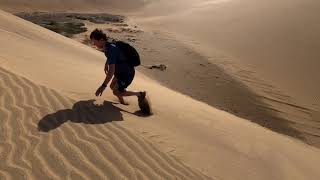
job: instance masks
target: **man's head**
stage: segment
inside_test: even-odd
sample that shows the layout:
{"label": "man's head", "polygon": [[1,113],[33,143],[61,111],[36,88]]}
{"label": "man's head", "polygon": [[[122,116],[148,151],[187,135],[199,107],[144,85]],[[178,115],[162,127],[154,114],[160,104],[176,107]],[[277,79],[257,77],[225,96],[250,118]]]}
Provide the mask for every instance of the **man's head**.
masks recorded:
{"label": "man's head", "polygon": [[95,29],[95,30],[91,32],[90,37],[91,42],[98,48],[100,49],[104,48],[104,46],[107,40],[107,37],[105,33],[102,32],[104,31],[97,29]]}

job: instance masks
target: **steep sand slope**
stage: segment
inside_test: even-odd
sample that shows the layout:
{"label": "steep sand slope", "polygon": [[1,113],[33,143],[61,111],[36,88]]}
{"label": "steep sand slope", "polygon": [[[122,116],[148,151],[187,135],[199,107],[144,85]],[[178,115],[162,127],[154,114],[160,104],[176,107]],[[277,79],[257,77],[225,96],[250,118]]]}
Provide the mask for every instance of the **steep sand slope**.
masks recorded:
{"label": "steep sand slope", "polygon": [[[0,172],[1,178],[22,179],[46,179],[50,178],[63,179],[69,178],[74,179],[183,179],[207,179],[209,178],[191,169],[167,154],[160,151],[156,147],[117,123],[107,123],[111,121],[123,121],[121,110],[110,102],[106,102],[101,106],[93,106],[93,100],[77,101],[62,95],[55,90],[36,84],[29,80],[6,70],[0,67],[0,92],[1,140],[1,159]],[[47,61],[57,65],[61,65],[57,59],[51,59],[49,55],[64,57],[63,53],[57,50],[74,43],[69,39],[69,43],[57,45],[54,40],[43,41],[42,36],[53,39],[64,38],[60,36],[35,26],[30,29],[33,25],[19,20],[8,14],[1,12],[1,39],[17,47],[11,47],[13,51],[1,52],[1,62],[7,60],[19,66],[24,66],[23,62],[30,65],[23,68],[29,70],[22,73],[29,74],[30,71],[40,73],[43,80],[55,73],[55,79],[68,78],[64,74],[58,75],[59,69],[55,72]],[[56,50],[52,50],[51,54],[42,51],[38,43],[55,45]],[[76,53],[73,57],[75,65],[79,56]],[[36,57],[41,54],[48,57],[39,59]],[[27,47],[32,47],[38,50],[34,52]],[[53,74],[45,75],[48,70]],[[71,66],[64,62],[64,67]],[[74,77],[73,81],[81,82]],[[23,29],[25,33],[19,34]],[[1,50],[7,49],[1,46]],[[75,73],[73,70],[68,73]],[[7,27],[2,23],[7,23]],[[17,60],[15,56],[20,56]]]}
{"label": "steep sand slope", "polygon": [[[183,165],[172,160],[161,160],[160,155],[150,152],[159,150],[139,138],[138,132],[160,146],[163,151],[169,152],[193,167],[199,169],[212,177],[217,177],[223,179],[235,179],[242,177],[249,179],[318,179],[320,175],[317,166],[320,162],[319,150],[287,137],[275,133],[172,91],[157,84],[138,73],[133,89],[147,89],[154,105],[155,115],[150,117],[140,117],[134,112],[138,109],[134,98],[130,99],[131,105],[127,107],[121,106],[115,108],[108,102],[102,107],[102,111],[92,106],[92,101],[88,101],[103,77],[103,69],[104,59],[103,54],[83,45],[15,17],[4,12],[0,12],[0,42],[8,42],[5,46],[1,46],[1,66],[26,78],[12,74],[5,70],[1,70],[1,87],[9,91],[3,91],[1,105],[4,122],[1,151],[8,154],[1,172],[1,176],[32,174],[28,168],[34,163],[34,176],[41,177],[43,170],[59,177],[102,177],[107,173],[113,177],[119,176],[139,178],[141,173],[148,178],[152,177],[152,171],[168,180],[173,176],[188,176],[193,179],[198,179],[199,174],[193,171],[183,170]],[[110,148],[123,152],[124,161],[111,159],[122,157],[109,152]],[[130,149],[140,156],[131,161],[127,154]],[[102,98],[108,100],[113,99],[109,90]],[[37,124],[42,131],[49,131],[49,133],[39,133],[36,129]],[[30,79],[44,86],[35,85],[24,78]],[[29,146],[39,150],[22,151]],[[124,121],[104,123],[104,121],[114,121],[121,120],[121,115]],[[121,141],[125,144],[130,148],[120,147]],[[137,162],[142,160],[147,165],[142,165]],[[130,171],[130,164],[132,169],[140,171]],[[18,113],[10,113],[12,109]],[[65,122],[67,119],[75,123]],[[17,157],[23,157],[23,162]],[[49,153],[53,156],[44,156]],[[31,94],[22,95],[27,92]]]}
{"label": "steep sand slope", "polygon": [[206,179],[208,178],[192,170],[175,159],[160,151],[153,145],[116,123],[105,123],[123,120],[120,111],[110,102],[98,107],[92,105],[92,101],[75,101],[60,94],[56,91],[36,84],[27,79],[0,68],[1,104],[0,108],[1,122],[1,154],[0,177],[16,179],[42,179],[55,178],[64,179],[68,178],[75,179],[173,179]]}
{"label": "steep sand slope", "polygon": [[[253,103],[253,98],[236,94],[230,96],[230,89],[240,92],[231,86],[225,90],[225,94],[219,95],[212,93],[212,98],[221,97],[230,98],[230,102],[243,108],[238,110],[247,115],[248,119],[252,116],[253,121],[282,133],[292,136],[292,133],[288,133],[280,128],[282,123],[287,124],[289,121],[290,127],[295,129],[306,142],[319,147],[320,141],[320,123],[320,85],[316,82],[320,81],[319,65],[320,52],[320,26],[318,22],[320,5],[319,1],[307,0],[260,1],[254,0],[190,0],[186,2],[178,0],[173,3],[165,1],[151,3],[142,10],[137,12],[133,20],[137,21],[149,30],[163,31],[163,34],[168,34],[184,43],[212,63],[226,69],[226,72],[242,82],[258,95],[258,100],[264,103]],[[255,116],[261,107],[264,111],[282,118],[270,118],[264,115],[267,121],[259,121]],[[242,104],[247,100],[239,100],[236,96],[246,98],[254,108]],[[197,69],[201,68],[195,64],[193,68]],[[217,83],[212,79],[212,84]],[[199,81],[203,80],[199,75]],[[271,126],[263,124],[272,124]]]}
{"label": "steep sand slope", "polygon": [[[187,4],[182,1],[177,0],[178,8],[173,4],[168,1],[164,1],[151,3],[142,10],[136,12],[136,16],[152,28],[161,29],[175,33],[176,37],[192,46],[213,62],[222,65],[224,59],[229,59],[228,63],[237,65],[236,68],[241,67],[252,72],[254,76],[266,81],[295,99],[300,105],[319,110],[320,108],[320,86],[314,82],[319,81],[320,75],[318,70],[320,54],[319,52],[320,44],[320,26],[318,22],[320,2],[312,0],[285,0],[281,1],[273,0],[268,1],[246,0],[201,0],[199,1],[189,0]],[[249,85],[254,87],[253,82]],[[250,77],[252,74],[246,74]]]}
{"label": "steep sand slope", "polygon": [[171,179],[206,179],[208,178],[191,169],[165,153],[159,151],[156,147],[117,123],[107,123],[113,121],[119,121],[123,120],[119,109],[110,103],[106,103],[100,107],[93,106],[92,101],[76,101],[61,95],[56,91],[36,84],[27,79],[0,68],[0,92],[1,140],[1,152],[0,179],[47,179],[51,178],[60,179]]}

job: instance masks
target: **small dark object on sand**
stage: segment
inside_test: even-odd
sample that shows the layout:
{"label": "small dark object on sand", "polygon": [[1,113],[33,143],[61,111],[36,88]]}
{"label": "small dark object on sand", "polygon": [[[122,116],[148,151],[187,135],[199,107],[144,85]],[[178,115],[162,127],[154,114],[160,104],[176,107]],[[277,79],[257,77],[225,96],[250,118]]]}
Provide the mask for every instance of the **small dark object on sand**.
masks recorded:
{"label": "small dark object on sand", "polygon": [[154,65],[147,67],[150,69],[158,69],[162,71],[166,70],[167,66],[163,64],[159,64],[161,65]]}
{"label": "small dark object on sand", "polygon": [[146,92],[141,92],[141,94],[138,98],[138,104],[140,108],[142,113],[146,115],[151,115],[152,113],[151,105],[146,94]]}

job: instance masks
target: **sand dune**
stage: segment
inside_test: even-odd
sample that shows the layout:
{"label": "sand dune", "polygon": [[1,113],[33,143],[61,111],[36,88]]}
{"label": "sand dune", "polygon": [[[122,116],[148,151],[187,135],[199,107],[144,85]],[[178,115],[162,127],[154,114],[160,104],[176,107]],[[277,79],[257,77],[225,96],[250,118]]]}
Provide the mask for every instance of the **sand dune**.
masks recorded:
{"label": "sand dune", "polygon": [[[167,2],[157,3],[152,3],[143,10],[136,13],[137,18],[140,19],[152,28],[162,29],[174,33],[175,36],[191,46],[211,61],[217,64],[224,65],[223,63],[235,65],[236,70],[241,69],[254,72],[246,76],[255,76],[269,83],[293,98],[300,104],[307,107],[318,110],[320,109],[319,95],[320,87],[313,83],[319,81],[318,60],[320,56],[318,51],[320,38],[319,34],[320,26],[318,22],[320,4],[319,1],[307,0],[288,0],[278,1],[274,0],[268,1],[244,0],[240,1],[234,0],[220,0],[198,1],[190,0],[188,4],[178,0],[179,4],[179,9]],[[228,62],[223,62],[224,59],[228,59]],[[166,11],[156,10],[158,9],[165,9]],[[254,88],[254,84],[248,85]]]}
{"label": "sand dune", "polygon": [[[1,178],[24,179],[46,179],[51,178],[64,179],[68,178],[75,179],[174,179],[207,179],[209,178],[193,170],[157,148],[139,136],[131,132],[118,123],[107,123],[113,121],[122,121],[123,118],[119,108],[109,102],[97,107],[93,105],[93,100],[76,101],[63,95],[55,90],[36,84],[25,78],[0,68],[1,108],[1,152],[4,158],[1,164],[0,171]],[[69,66],[58,59],[63,56],[54,53],[56,48],[60,49],[62,44],[55,44],[68,40],[66,51],[70,51],[70,45],[75,44],[66,38],[18,19],[1,11],[1,40],[16,42],[16,49],[11,46],[7,47],[12,49],[1,48],[1,65],[15,69],[15,65],[21,66],[22,71],[16,70],[21,74],[28,74],[45,84],[44,77],[59,79],[56,83],[50,84],[59,86],[64,88],[65,83],[61,79],[67,74],[57,77],[53,70],[54,66],[50,65],[50,61],[57,65],[56,71],[62,62],[64,68],[69,68],[77,61],[85,58],[78,59],[74,56],[68,60],[73,62]],[[77,45],[90,51],[91,49],[76,43]],[[22,67],[24,63],[29,64],[27,69]],[[57,39],[55,43],[49,42],[52,38]],[[64,73],[73,74],[70,69]],[[18,53],[13,53],[18,49],[22,50]],[[50,56],[58,58],[51,60]],[[40,46],[36,43],[49,46]],[[25,35],[20,33],[23,29]],[[50,47],[52,52],[48,54]],[[23,40],[25,45],[21,44]],[[47,70],[49,74],[45,75]]]}
{"label": "sand dune", "polygon": [[[251,111],[250,115],[246,117],[266,127],[274,120],[275,131],[284,133],[288,135],[293,135],[280,130],[280,124],[289,122],[289,126],[297,130],[303,139],[309,143],[319,147],[320,86],[316,82],[320,81],[318,68],[320,55],[318,50],[320,40],[319,35],[320,27],[317,21],[319,16],[320,2],[311,0],[258,1],[252,0],[224,0],[220,1],[212,0],[195,1],[191,0],[187,3],[177,0],[179,8],[175,8],[175,4],[164,1],[151,3],[141,11],[136,12],[133,19],[138,21],[150,30],[157,30],[174,38],[185,44],[210,62],[226,70],[227,74],[232,76],[255,94],[261,103],[252,102],[254,98],[244,94],[239,94],[239,89],[230,86],[221,94],[211,93],[211,102],[217,102],[220,97],[229,98],[234,105],[243,108],[237,110],[241,112]],[[265,111],[277,114],[280,119],[271,117],[262,113],[257,114],[267,119],[264,123],[253,117],[260,107]],[[213,88],[212,92],[219,88],[215,88],[217,81],[212,79]],[[249,100],[248,106],[242,103],[247,101],[243,99]],[[201,57],[195,57],[196,61],[201,61]],[[192,68],[197,69],[202,68],[195,66]],[[230,93],[233,89],[237,93]],[[244,97],[238,101],[237,97]],[[200,75],[199,81],[203,80]]]}
{"label": "sand dune", "polygon": [[135,179],[208,179],[204,174],[217,179],[319,179],[320,175],[317,166],[320,162],[319,150],[289,137],[278,134],[225,112],[221,111],[166,88],[138,73],[132,89],[147,89],[152,100],[155,114],[149,117],[140,117],[137,113],[136,99],[129,99],[130,107],[109,103],[115,99],[108,90],[100,100],[107,100],[101,107],[92,106],[93,94],[104,75],[103,70],[104,58],[102,53],[4,12],[0,10],[0,41],[8,43],[0,48],[0,56],[1,120],[1,144],[0,148],[2,161],[0,168],[0,177],[8,179],[46,179],[50,177],[65,179],[101,179],[105,178],[116,179],[120,178]]}
{"label": "sand dune", "polygon": [[167,154],[160,151],[153,145],[116,123],[105,124],[109,122],[123,120],[119,109],[110,102],[106,102],[103,106],[94,106],[91,100],[77,102],[60,94],[56,91],[36,84],[27,79],[0,68],[1,108],[1,153],[3,158],[0,167],[1,178],[24,179],[46,179],[51,178],[64,179],[68,178],[75,179],[174,179],[208,179],[207,177],[191,169]]}

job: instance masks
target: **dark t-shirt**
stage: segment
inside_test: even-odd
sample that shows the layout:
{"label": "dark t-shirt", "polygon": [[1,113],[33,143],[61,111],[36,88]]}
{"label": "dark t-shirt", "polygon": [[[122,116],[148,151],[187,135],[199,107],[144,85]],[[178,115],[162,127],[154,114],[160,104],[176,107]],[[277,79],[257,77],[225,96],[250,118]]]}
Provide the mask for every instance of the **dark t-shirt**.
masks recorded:
{"label": "dark t-shirt", "polygon": [[104,53],[107,58],[107,64],[112,65],[110,64],[115,64],[115,75],[116,77],[125,76],[129,75],[134,74],[134,67],[132,67],[126,63],[126,60],[124,55],[120,50],[115,44],[109,43],[107,41],[105,51]]}

